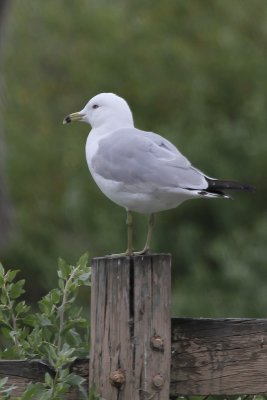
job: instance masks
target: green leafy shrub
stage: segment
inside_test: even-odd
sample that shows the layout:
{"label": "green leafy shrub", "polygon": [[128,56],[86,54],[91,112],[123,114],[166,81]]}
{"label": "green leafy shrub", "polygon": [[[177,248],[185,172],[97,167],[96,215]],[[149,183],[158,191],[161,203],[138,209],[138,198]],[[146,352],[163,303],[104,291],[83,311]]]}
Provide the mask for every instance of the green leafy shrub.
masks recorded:
{"label": "green leafy shrub", "polygon": [[[88,255],[84,254],[78,261],[76,265],[70,265],[60,258],[58,264],[58,288],[53,289],[39,301],[37,311],[33,312],[30,307],[21,297],[24,292],[25,280],[15,280],[19,270],[10,270],[6,272],[0,263],[0,327],[2,335],[0,346],[0,359],[41,359],[49,364],[54,370],[54,377],[46,372],[44,382],[30,383],[21,399],[25,400],[35,398],[38,394],[38,399],[43,400],[61,399],[66,392],[72,387],[77,387],[87,399],[87,395],[83,387],[84,379],[68,370],[70,365],[77,357],[87,357],[89,352],[89,327],[88,320],[82,316],[82,309],[74,305],[80,286],[90,286],[90,267],[88,267]],[[8,386],[5,378],[0,381],[1,399],[9,399],[13,388]]]}

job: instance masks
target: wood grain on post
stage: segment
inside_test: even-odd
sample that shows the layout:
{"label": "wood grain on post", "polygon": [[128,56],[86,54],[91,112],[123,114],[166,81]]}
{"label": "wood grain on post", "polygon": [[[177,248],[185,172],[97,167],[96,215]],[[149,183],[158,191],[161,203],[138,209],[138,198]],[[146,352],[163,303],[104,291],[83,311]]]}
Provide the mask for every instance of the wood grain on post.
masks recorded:
{"label": "wood grain on post", "polygon": [[134,257],[110,258],[94,258],[92,267],[91,334],[91,344],[89,386],[105,399],[112,400],[141,400],[150,398],[154,400],[165,400],[169,398],[170,380],[171,338],[170,300],[171,296],[171,255],[160,254]]}

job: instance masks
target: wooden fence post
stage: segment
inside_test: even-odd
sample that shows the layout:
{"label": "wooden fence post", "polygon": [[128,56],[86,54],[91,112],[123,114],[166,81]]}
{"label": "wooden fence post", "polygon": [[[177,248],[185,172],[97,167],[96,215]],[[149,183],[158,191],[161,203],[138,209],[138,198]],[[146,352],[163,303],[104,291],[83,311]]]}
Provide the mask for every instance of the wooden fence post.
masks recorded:
{"label": "wooden fence post", "polygon": [[90,388],[94,387],[94,391],[106,400],[165,400],[169,398],[170,380],[171,346],[171,325],[170,310],[171,288],[171,256],[167,254],[157,254],[144,256],[113,258],[106,257],[92,259],[91,325],[90,382]]}

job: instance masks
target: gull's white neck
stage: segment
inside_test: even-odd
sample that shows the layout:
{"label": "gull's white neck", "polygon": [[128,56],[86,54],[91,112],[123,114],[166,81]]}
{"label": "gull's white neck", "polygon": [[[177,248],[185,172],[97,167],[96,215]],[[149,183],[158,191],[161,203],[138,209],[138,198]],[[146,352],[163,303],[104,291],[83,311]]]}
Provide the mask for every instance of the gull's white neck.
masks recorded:
{"label": "gull's white neck", "polygon": [[128,119],[127,120],[117,119],[113,118],[115,119],[110,118],[110,119],[100,125],[96,127],[93,127],[89,135],[90,136],[94,136],[94,140],[99,140],[117,130],[123,128],[132,128],[134,127],[134,123]]}

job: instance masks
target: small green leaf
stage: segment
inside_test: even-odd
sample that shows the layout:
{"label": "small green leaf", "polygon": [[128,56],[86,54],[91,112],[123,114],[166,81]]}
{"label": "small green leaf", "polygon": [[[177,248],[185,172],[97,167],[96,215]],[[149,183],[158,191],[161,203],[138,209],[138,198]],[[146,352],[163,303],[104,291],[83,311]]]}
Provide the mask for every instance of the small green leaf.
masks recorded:
{"label": "small green leaf", "polygon": [[22,396],[21,400],[29,400],[35,398],[35,399],[37,398],[36,395],[40,394],[40,392],[44,390],[44,386],[43,383],[29,383],[25,391]]}
{"label": "small green leaf", "polygon": [[71,345],[73,347],[78,347],[81,341],[81,339],[79,333],[73,329],[74,330],[69,330],[65,332],[65,337],[69,345]]}
{"label": "small green leaf", "polygon": [[62,292],[64,291],[64,280],[63,279],[59,279],[58,284],[58,285]]}
{"label": "small green leaf", "polygon": [[[59,258],[58,261],[58,268],[59,268],[58,275],[60,278],[67,279],[71,271],[71,266],[66,263],[66,261],[61,258]],[[59,274],[60,271],[61,274]]]}
{"label": "small green leaf", "polygon": [[66,377],[66,381],[69,385],[74,386],[78,386],[82,385],[85,381],[85,378],[82,377],[73,373],[71,373]]}
{"label": "small green leaf", "polygon": [[81,267],[82,269],[86,267],[88,263],[89,259],[89,255],[87,251],[86,253],[83,254],[79,259],[76,265]]}
{"label": "small green leaf", "polygon": [[30,326],[33,327],[36,325],[37,320],[36,315],[32,314],[28,314],[30,315],[26,315],[23,319],[23,321],[25,324]]}
{"label": "small green leaf", "polygon": [[48,360],[50,364],[54,366],[58,358],[58,357],[57,353],[55,349],[52,345],[53,344],[47,343],[46,347],[45,348]]}
{"label": "small green leaf", "polygon": [[3,327],[2,326],[1,331],[3,335],[6,339],[10,339],[10,329],[7,328],[7,327]]}
{"label": "small green leaf", "polygon": [[24,291],[23,287],[25,283],[25,281],[26,280],[22,279],[13,284],[10,284],[9,290],[9,294],[10,298],[15,299],[17,298],[25,292],[25,289]]}
{"label": "small green leaf", "polygon": [[54,396],[53,395],[53,390],[51,387],[50,389],[41,391],[39,395],[38,393],[38,400],[59,400],[59,398]]}
{"label": "small green leaf", "polygon": [[52,377],[51,376],[47,371],[45,374],[45,383],[48,387],[52,387],[54,382]]}
{"label": "small green leaf", "polygon": [[61,293],[59,289],[52,289],[50,293],[51,294],[51,298],[54,304],[60,303],[59,302],[61,298]]}
{"label": "small green leaf", "polygon": [[20,302],[16,305],[15,309],[18,315],[19,314],[26,313],[30,310],[30,306],[26,305],[25,302],[26,301],[22,301]]}
{"label": "small green leaf", "polygon": [[86,272],[82,274],[79,276],[79,280],[83,282],[88,281],[89,281],[89,279],[91,275],[91,271],[87,271],[89,272]]}
{"label": "small green leaf", "polygon": [[2,293],[0,297],[0,300],[2,305],[6,305],[7,303],[7,299],[6,295]]}
{"label": "small green leaf", "polygon": [[52,324],[51,320],[46,316],[43,314],[38,314],[37,318],[38,318],[39,321],[41,326],[45,327],[46,326],[51,326]]}
{"label": "small green leaf", "polygon": [[3,265],[0,263],[0,275],[3,276],[4,276],[5,272]]}
{"label": "small green leaf", "polygon": [[8,377],[3,377],[5,378],[1,378],[0,381],[0,388],[3,388],[6,384],[8,380]]}
{"label": "small green leaf", "polygon": [[75,351],[75,348],[72,348],[68,345],[70,344],[64,343],[62,349],[59,354],[64,356],[66,358],[72,356],[72,355]]}
{"label": "small green leaf", "polygon": [[49,316],[54,309],[54,303],[51,297],[50,293],[44,297],[38,302],[39,308],[41,312]]}
{"label": "small green leaf", "polygon": [[19,270],[8,270],[6,274],[6,281],[8,282],[12,282],[16,276],[18,274]]}

